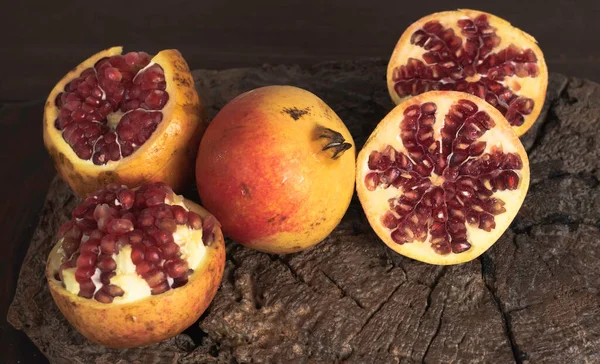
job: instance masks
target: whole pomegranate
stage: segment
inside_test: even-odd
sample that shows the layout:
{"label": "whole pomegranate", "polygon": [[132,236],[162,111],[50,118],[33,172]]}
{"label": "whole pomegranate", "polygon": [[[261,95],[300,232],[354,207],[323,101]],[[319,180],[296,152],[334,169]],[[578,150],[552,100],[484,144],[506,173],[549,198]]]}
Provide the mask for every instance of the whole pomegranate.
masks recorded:
{"label": "whole pomegranate", "polygon": [[200,206],[173,193],[170,187],[163,183],[152,183],[135,190],[115,184],[111,184],[91,195],[72,211],[72,220],[61,226],[57,237],[58,241],[48,259],[46,274],[52,296],[58,307],[70,323],[89,340],[110,347],[137,347],[157,342],[180,333],[196,321],[209,305],[220,284],[224,268],[225,254],[223,237],[216,219]]}
{"label": "whole pomegranate", "polygon": [[395,251],[408,257],[428,263],[444,265],[466,262],[476,258],[496,242],[515,217],[527,193],[530,177],[528,158],[524,148],[511,126],[498,110],[484,100],[466,93],[450,91],[430,91],[406,100],[394,108],[377,126],[359,154],[357,162],[357,193],[369,222],[382,241]]}
{"label": "whole pomegranate", "polygon": [[461,10],[434,13],[416,21],[403,33],[396,46],[390,59],[387,72],[387,86],[392,99],[397,104],[412,96],[431,90],[459,91],[469,93],[485,100],[503,114],[518,136],[522,135],[531,127],[538,117],[543,107],[548,80],[548,72],[544,57],[534,38],[499,17],[477,10],[459,9]]}
{"label": "whole pomegranate", "polygon": [[225,235],[248,247],[271,253],[289,253],[299,251],[316,244],[325,239],[338,224],[348,207],[353,194],[355,171],[355,152],[352,136],[334,111],[315,95],[305,90],[289,86],[271,86],[256,89],[238,96],[224,107],[209,125],[199,148],[196,169],[196,182],[202,202],[222,224]]}
{"label": "whole pomegranate", "polygon": [[51,91],[44,110],[44,142],[59,173],[75,192],[82,197],[110,183],[122,183],[130,187],[135,187],[150,181],[163,181],[178,190],[193,179],[192,167],[199,142],[205,127],[204,111],[194,87],[194,82],[186,62],[177,50],[164,50],[153,56],[143,52],[132,52],[122,55],[122,47],[115,47],[100,52],[86,60],[69,72]]}

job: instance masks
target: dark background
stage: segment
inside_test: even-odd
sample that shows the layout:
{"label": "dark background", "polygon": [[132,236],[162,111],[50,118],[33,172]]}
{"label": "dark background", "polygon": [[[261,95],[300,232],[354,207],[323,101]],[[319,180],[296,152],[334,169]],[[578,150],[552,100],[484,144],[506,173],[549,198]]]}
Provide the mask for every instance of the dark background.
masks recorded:
{"label": "dark background", "polygon": [[1,169],[0,188],[3,202],[0,206],[0,229],[3,239],[0,249],[0,361],[28,363],[43,362],[44,358],[23,334],[13,329],[4,320],[8,305],[13,295],[20,265],[35,227],[48,185],[55,173],[42,144],[41,123],[43,99],[59,79],[71,68],[95,52],[113,45],[124,45],[127,50],[142,50],[152,53],[165,48],[178,48],[183,54],[192,68],[224,68],[284,63],[312,64],[321,61],[388,57],[402,32],[410,23],[432,12],[461,8],[471,8],[487,11],[504,18],[536,38],[545,54],[550,71],[600,81],[600,1],[549,1],[501,0],[493,2],[471,1],[400,1],[351,0],[341,1],[307,0],[296,2],[281,0],[232,1],[221,0],[120,2],[63,1],[13,1],[0,7],[0,164]]}

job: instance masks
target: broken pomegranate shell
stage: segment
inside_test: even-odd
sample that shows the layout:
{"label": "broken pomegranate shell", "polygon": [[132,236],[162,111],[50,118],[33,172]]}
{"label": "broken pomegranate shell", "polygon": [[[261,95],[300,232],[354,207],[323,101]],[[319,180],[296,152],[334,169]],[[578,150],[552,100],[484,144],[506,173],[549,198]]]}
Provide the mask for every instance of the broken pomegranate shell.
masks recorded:
{"label": "broken pomegranate shell", "polygon": [[502,113],[519,136],[525,133],[538,118],[544,103],[548,79],[548,71],[542,52],[533,37],[514,27],[506,21],[491,14],[479,11],[463,9],[432,14],[415,22],[403,33],[394,50],[388,65],[387,76],[388,90],[394,102],[398,104],[408,98],[432,90],[441,90],[466,92],[484,99]]}
{"label": "broken pomegranate shell", "polygon": [[399,104],[379,123],[359,154],[357,162],[357,194],[370,224],[385,244],[398,253],[423,262],[442,265],[462,263],[476,258],[494,244],[507,228],[518,212],[526,195],[530,178],[527,154],[513,129],[499,111],[481,99],[466,93],[450,91],[431,91],[414,97]]}
{"label": "broken pomegranate shell", "polygon": [[194,88],[194,82],[187,63],[177,50],[164,50],[153,56],[143,52],[132,52],[122,55],[122,47],[113,47],[92,56],[70,71],[54,88],[48,97],[44,112],[44,142],[59,173],[77,194],[83,197],[110,183],[122,183],[130,187],[135,187],[149,181],[163,181],[179,190],[193,178],[193,166],[196,150],[206,125],[203,107]]}
{"label": "broken pomegranate shell", "polygon": [[195,322],[210,304],[221,282],[225,260],[225,247],[220,225],[213,216],[200,206],[175,194],[169,186],[161,182],[144,185],[135,191],[116,184],[111,184],[91,195],[73,210],[71,220],[62,225],[58,232],[57,243],[48,257],[46,275],[52,296],[63,315],[80,333],[93,342],[110,347],[118,348],[148,345],[177,335]]}

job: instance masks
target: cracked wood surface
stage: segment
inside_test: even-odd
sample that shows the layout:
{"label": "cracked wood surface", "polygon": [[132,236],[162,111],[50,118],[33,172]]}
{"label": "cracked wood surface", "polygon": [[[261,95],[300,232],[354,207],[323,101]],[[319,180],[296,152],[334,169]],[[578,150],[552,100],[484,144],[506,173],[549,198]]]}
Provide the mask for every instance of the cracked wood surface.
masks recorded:
{"label": "cracked wood surface", "polygon": [[[532,180],[529,194],[517,218],[496,244],[481,257],[464,265],[443,267],[427,265],[397,255],[381,243],[369,226],[355,197],[341,224],[321,245],[301,253],[275,256],[252,251],[230,242],[223,283],[212,305],[195,326],[171,340],[144,349],[110,350],[89,343],[65,322],[53,303],[43,277],[43,266],[58,227],[77,202],[63,182],[54,180],[20,276],[17,292],[8,317],[12,324],[26,333],[53,363],[128,361],[182,363],[342,363],[585,363],[600,362],[600,194],[598,190],[600,171],[600,87],[594,83],[552,74],[544,112],[532,130],[522,138],[530,154]],[[213,115],[229,100],[244,91],[267,84],[291,84],[313,91],[333,108],[347,124],[359,148],[379,121],[392,107],[385,85],[385,62],[377,61],[322,64],[311,68],[281,66],[217,71],[194,71],[198,88]]]}

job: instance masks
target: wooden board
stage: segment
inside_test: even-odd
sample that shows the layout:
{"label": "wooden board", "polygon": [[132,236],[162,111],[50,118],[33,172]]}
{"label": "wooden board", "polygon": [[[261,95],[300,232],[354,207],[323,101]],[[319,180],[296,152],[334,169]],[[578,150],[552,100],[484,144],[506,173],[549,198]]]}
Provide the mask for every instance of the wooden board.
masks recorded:
{"label": "wooden board", "polygon": [[[459,266],[440,267],[423,264],[400,256],[385,247],[370,228],[356,198],[339,227],[322,243],[309,251],[288,255],[266,255],[228,242],[228,257],[223,283],[209,310],[191,329],[173,339],[147,348],[111,350],[90,343],[75,331],[59,313],[50,296],[44,276],[44,264],[58,228],[78,201],[60,179],[52,183],[42,215],[21,271],[17,291],[8,316],[13,326],[24,331],[53,363],[139,361],[145,363],[232,363],[259,362],[326,363],[338,362],[371,363],[453,362],[458,363],[572,363],[600,361],[600,194],[598,189],[600,168],[600,88],[597,84],[552,74],[545,110],[535,128],[523,139],[530,153],[532,176],[530,191],[517,218],[496,244],[480,258]],[[323,64],[309,68],[286,66],[194,72],[199,92],[206,100],[212,115],[237,94],[262,85],[290,84],[306,88],[324,99],[347,124],[359,148],[381,118],[392,108],[385,86],[385,61],[369,61]]]}

